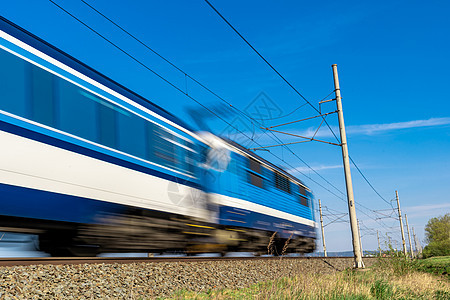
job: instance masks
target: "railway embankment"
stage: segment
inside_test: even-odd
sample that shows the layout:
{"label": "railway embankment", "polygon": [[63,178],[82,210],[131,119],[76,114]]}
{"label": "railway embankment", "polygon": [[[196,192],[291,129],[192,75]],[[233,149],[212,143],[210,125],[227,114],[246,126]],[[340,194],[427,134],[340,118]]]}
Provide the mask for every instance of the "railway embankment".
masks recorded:
{"label": "railway embankment", "polygon": [[[0,267],[0,299],[93,299],[119,299],[123,298],[140,299],[150,299],[155,297],[170,296],[174,291],[187,290],[198,292],[206,292],[213,289],[232,289],[248,287],[257,283],[270,281],[285,277],[292,277],[306,273],[317,274],[333,274],[352,267],[353,263],[353,258],[325,258],[321,259],[295,258],[284,257],[280,259],[240,260],[226,260],[167,262],[100,263],[78,264],[44,264]],[[376,258],[365,258],[366,268],[376,262]]]}

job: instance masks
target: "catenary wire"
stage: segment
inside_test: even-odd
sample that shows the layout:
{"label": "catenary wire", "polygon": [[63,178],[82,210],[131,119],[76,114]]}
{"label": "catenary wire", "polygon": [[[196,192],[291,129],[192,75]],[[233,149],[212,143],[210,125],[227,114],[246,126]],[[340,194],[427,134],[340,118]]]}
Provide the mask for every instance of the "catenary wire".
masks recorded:
{"label": "catenary wire", "polygon": [[[253,45],[249,43],[247,39],[227,20],[208,0],[204,0],[214,11],[241,39],[269,66],[286,84],[290,87],[305,101],[318,113],[320,114],[320,111],[299,92],[272,64],[271,65],[268,61]],[[355,162],[350,158],[350,159],[364,179],[368,184],[383,201],[387,202],[378,192],[363,174],[357,166]],[[326,120],[324,120],[326,125],[333,134],[337,141],[339,140],[334,132]]]}
{"label": "catenary wire", "polygon": [[[53,1],[49,0],[52,3],[67,14],[79,22],[83,25],[106,41],[113,46],[125,54],[130,58],[148,70],[180,92],[216,116],[237,131],[245,136],[249,139],[256,143],[253,138],[250,137],[219,116],[207,107],[199,102],[198,100],[189,95],[184,91],[159,74],[137,59],[114,43],[102,35],[94,29],[82,21],[59,5]],[[338,198],[343,200],[342,198],[319,183],[313,179],[309,176],[300,171],[289,163],[283,159],[273,153],[269,151],[269,153],[303,175],[304,176],[312,181]],[[344,195],[341,191],[320,175],[303,160],[291,150],[287,148],[289,151],[306,165],[313,171],[342,194]],[[372,219],[374,219],[370,216],[363,212],[367,216]],[[262,146],[258,142],[257,145]],[[234,108],[231,104],[229,105]],[[216,93],[210,91],[214,94]],[[219,96],[216,97],[220,98]]]}
{"label": "catenary wire", "polygon": [[[99,35],[106,40],[111,44],[145,67],[154,73],[159,77],[178,90],[209,111],[218,117],[223,121],[248,138],[254,142],[253,135],[251,138],[223,119],[218,116],[212,111],[200,103],[195,99],[187,94],[188,91],[184,92],[173,84],[138,61],[133,57],[107,39],[83,22],[74,16],[52,1],[51,2],[56,5],[71,16],[94,32]],[[93,6],[87,5],[106,18],[115,25],[131,36],[167,62],[192,80],[223,101],[230,105],[230,107],[236,108],[224,99],[219,96],[208,88],[186,73],[152,49],[139,40],[130,33],[92,7]],[[306,165],[313,171],[342,194],[345,195],[327,180],[320,175],[303,160],[292,151],[288,149],[289,151]],[[341,198],[320,184],[309,176],[300,171],[299,171],[302,175],[306,177],[338,198],[342,199]],[[268,151],[273,155],[285,163],[289,165],[294,169],[298,169],[289,164],[285,160]],[[242,113],[247,117],[253,120],[253,118],[238,110],[241,114]],[[86,4],[86,1],[81,0]],[[365,215],[370,216],[364,213]]]}
{"label": "catenary wire", "polygon": [[[231,107],[236,108],[230,103],[210,89],[193,77],[174,64],[134,35],[108,17],[90,4],[85,1],[86,0],[81,0],[83,3],[100,15],[124,32],[136,41],[159,57],[176,69],[185,75],[185,78],[189,78],[207,91],[214,95],[216,97],[223,101]],[[298,107],[288,114],[280,117],[269,119],[258,119],[260,120],[270,120],[282,118],[290,115],[305,105],[308,104],[314,108],[314,106],[291,85],[249,42],[215,9],[207,0],[205,0],[224,20],[261,58],[280,76],[306,101],[306,103]],[[369,185],[380,197],[383,201],[387,202],[374,188],[357,166],[355,162],[350,158],[352,162],[355,166],[359,172]],[[335,136],[335,138],[339,141],[329,125],[328,124],[325,119],[323,119],[326,123]],[[313,169],[302,160],[300,160],[304,163],[311,169]],[[331,184],[332,186],[342,194],[343,193]],[[253,120],[259,120],[249,116],[248,116]],[[324,99],[332,94],[332,92],[324,98]],[[254,137],[254,132],[251,139],[252,141]],[[188,95],[187,88],[185,94]],[[326,179],[325,181],[330,184]]]}
{"label": "catenary wire", "polygon": [[[133,60],[154,74],[168,84],[201,106],[240,133],[260,146],[263,146],[258,143],[253,139],[243,132],[228,122],[190,95],[159,74],[139,60],[127,52],[107,38],[88,25],[56,3],[52,0],[48,0],[64,12],[70,16],[110,44]],[[269,150],[268,152],[272,155],[286,164],[307,178],[332,194],[339,198],[336,194],[316,181],[306,174],[302,172],[292,165]]]}
{"label": "catenary wire", "polygon": [[229,27],[248,45],[266,64],[292,89],[306,102],[317,112],[319,112],[319,110],[309,101],[283,76],[278,70],[274,68],[262,54],[248,42],[238,30],[219,12],[208,0],[204,0]]}
{"label": "catenary wire", "polygon": [[291,115],[301,108],[305,106],[308,103],[305,103],[299,106],[289,113],[282,116],[270,118],[255,118],[253,117],[255,120],[266,121],[274,120],[284,118]]}
{"label": "catenary wire", "polygon": [[362,172],[358,166],[356,164],[353,159],[349,156],[350,161],[351,161],[357,170],[367,183],[378,196],[385,202],[392,207],[392,203],[387,201],[384,197],[382,197],[379,193],[373,186]]}
{"label": "catenary wire", "polygon": [[[254,127],[253,121],[261,125],[256,119],[243,112],[234,106],[228,101],[223,98],[210,89],[200,82],[188,74],[164,57],[157,52],[121,26],[109,18],[84,0],[80,0],[85,4],[110,22],[116,26],[128,35],[162,59],[168,63],[203,88],[238,112],[243,115],[251,121]],[[326,182],[341,194],[345,196],[345,194],[341,191],[334,185],[326,179],[296,154],[286,145],[284,147],[323,180]],[[189,96],[187,92],[188,91],[184,92],[179,88],[174,85],[151,69],[139,62],[142,65],[175,88],[187,96]],[[70,15],[106,40],[111,44],[113,43],[97,32],[77,18],[65,10],[63,9],[65,11]],[[134,60],[138,62],[135,58],[130,55],[120,48],[116,47],[120,50],[125,53]],[[281,143],[283,143],[274,133],[270,133]],[[50,1],[62,9],[62,8],[51,0]],[[254,134],[250,140],[254,141]],[[267,131],[263,131],[266,135],[267,135]],[[210,108],[207,110],[211,112]],[[298,109],[303,106],[301,106],[296,109]],[[312,104],[307,101],[307,103]]]}

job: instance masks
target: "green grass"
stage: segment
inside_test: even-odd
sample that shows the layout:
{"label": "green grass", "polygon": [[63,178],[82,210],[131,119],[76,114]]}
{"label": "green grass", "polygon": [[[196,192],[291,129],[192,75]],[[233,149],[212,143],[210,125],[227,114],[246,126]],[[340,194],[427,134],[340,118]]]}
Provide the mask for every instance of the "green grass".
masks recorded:
{"label": "green grass", "polygon": [[391,299],[394,295],[393,288],[390,284],[383,280],[376,280],[372,285],[370,289],[370,291],[371,295],[378,299]]}
{"label": "green grass", "polygon": [[347,270],[330,274],[301,274],[295,277],[282,278],[253,285],[249,287],[240,289],[217,289],[200,292],[182,290],[172,295],[171,299],[295,299],[304,300],[321,299],[344,300],[377,299],[429,299],[446,300],[450,299],[450,282],[443,277],[428,273],[443,274],[448,271],[450,257],[445,257],[414,261],[401,257],[393,257],[386,259],[380,259],[378,263],[366,271]]}
{"label": "green grass", "polygon": [[441,257],[433,257],[422,260],[417,260],[416,263],[416,268],[421,271],[426,272],[432,273],[445,276],[448,279],[450,279],[450,256],[443,256]]}

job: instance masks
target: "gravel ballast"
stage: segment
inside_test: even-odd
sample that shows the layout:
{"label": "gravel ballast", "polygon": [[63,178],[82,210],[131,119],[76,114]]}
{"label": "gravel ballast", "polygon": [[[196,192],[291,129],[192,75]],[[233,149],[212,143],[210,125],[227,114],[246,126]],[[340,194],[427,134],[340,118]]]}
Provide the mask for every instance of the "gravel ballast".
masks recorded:
{"label": "gravel ballast", "polygon": [[[198,262],[133,263],[127,264],[91,264],[69,265],[43,265],[4,267],[0,267],[0,299],[147,299],[159,296],[168,296],[176,290],[186,289],[199,292],[217,288],[242,288],[259,282],[266,281],[308,272],[323,273],[331,273],[352,267],[354,258],[324,259],[305,259],[283,258],[279,260],[249,260]],[[374,263],[375,259],[371,258],[363,260],[367,268]]]}

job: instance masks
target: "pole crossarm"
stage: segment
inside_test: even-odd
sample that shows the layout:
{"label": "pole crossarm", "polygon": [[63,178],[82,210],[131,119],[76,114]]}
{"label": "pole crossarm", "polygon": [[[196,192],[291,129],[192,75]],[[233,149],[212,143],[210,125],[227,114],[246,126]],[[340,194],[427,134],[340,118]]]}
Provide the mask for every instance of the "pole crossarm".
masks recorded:
{"label": "pole crossarm", "polygon": [[396,218],[395,217],[387,216],[385,217],[377,217],[373,220],[379,221],[377,220],[387,219],[391,219],[396,220]]}
{"label": "pole crossarm", "polygon": [[325,103],[337,100],[335,99],[329,99],[327,100],[323,100],[319,102],[319,105]]}
{"label": "pole crossarm", "polygon": [[268,127],[269,128],[262,128],[265,129],[274,128],[287,125],[304,121],[320,117],[322,117],[339,112],[337,110],[335,111],[323,114],[318,115],[311,117],[306,118],[281,124]]}
{"label": "pole crossarm", "polygon": [[[317,139],[316,139],[313,137],[307,137],[299,135],[286,132],[275,130],[270,127],[266,128],[260,127],[263,129],[270,131],[279,133],[288,135],[305,139],[309,141],[315,141],[320,142],[337,146],[341,146],[341,144],[334,143]],[[304,142],[306,142],[305,140]]]}
{"label": "pole crossarm", "polygon": [[[377,220],[384,219],[397,219],[392,215],[396,213],[395,212],[394,210],[373,210],[374,213],[382,216],[376,217]],[[388,211],[392,212],[389,214],[383,213],[380,211]]]}

